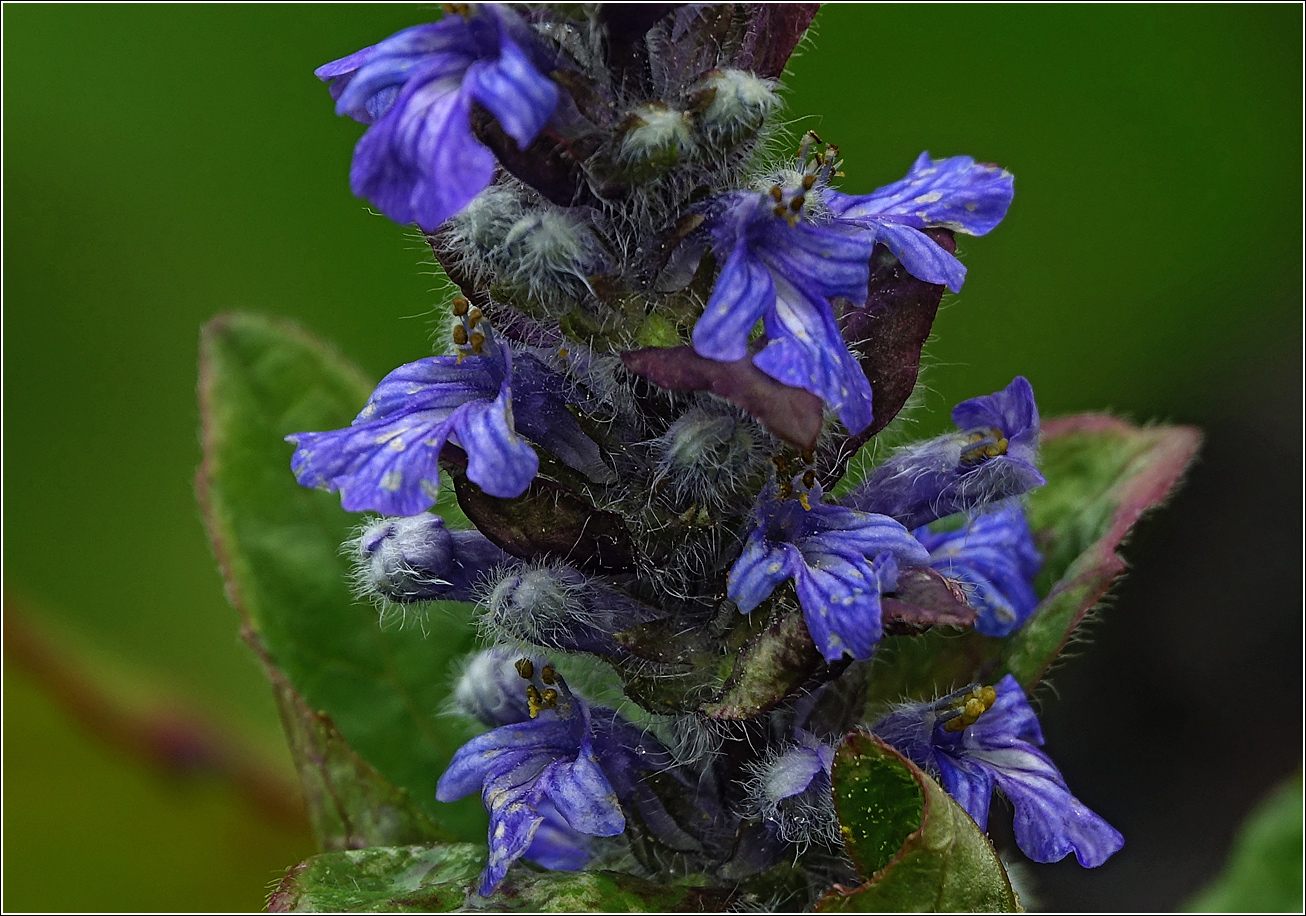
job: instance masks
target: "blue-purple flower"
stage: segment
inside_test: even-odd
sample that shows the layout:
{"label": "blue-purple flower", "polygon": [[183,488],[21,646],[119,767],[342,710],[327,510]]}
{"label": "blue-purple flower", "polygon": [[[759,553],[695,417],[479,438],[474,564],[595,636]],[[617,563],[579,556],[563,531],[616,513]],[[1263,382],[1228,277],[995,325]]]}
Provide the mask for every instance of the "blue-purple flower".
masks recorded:
{"label": "blue-purple flower", "polygon": [[976,516],[961,529],[935,533],[925,526],[912,533],[930,553],[930,566],[949,578],[960,581],[967,590],[969,603],[979,612],[973,628],[985,636],[1004,637],[1021,627],[1037,606],[1038,600],[1032,582],[1042,563],[1024,511],[1018,504],[1010,504]]}
{"label": "blue-purple flower", "polygon": [[854,509],[888,515],[912,530],[957,512],[968,512],[1023,493],[1047,482],[1035,466],[1039,435],[1039,417],[1031,385],[1024,377],[1017,377],[1004,390],[958,403],[951,416],[959,431],[907,447],[891,455],[841,501]]}
{"label": "blue-purple flower", "polygon": [[905,178],[865,195],[849,195],[828,189],[824,197],[837,223],[850,224],[873,232],[872,241],[884,244],[913,276],[933,284],[944,284],[955,293],[960,290],[966,274],[966,266],[919,230],[936,227],[977,236],[986,234],[1004,218],[1014,195],[1012,174],[997,166],[977,163],[968,155],[935,160],[923,151]]}
{"label": "blue-purple flower", "polygon": [[935,703],[910,706],[890,714],[875,725],[873,732],[938,779],[946,791],[986,830],[992,791],[998,787],[1013,805],[1016,842],[1024,853],[1036,862],[1055,862],[1073,851],[1083,867],[1098,867],[1124,844],[1122,835],[1072,795],[1058,769],[1040,748],[1044,741],[1039,724],[1016,679],[1008,674],[993,687],[968,687]]}
{"label": "blue-purple flower", "polygon": [[766,341],[752,362],[764,372],[782,383],[807,390],[822,398],[853,434],[862,431],[872,420],[871,390],[864,373],[841,336],[829,300],[839,296],[858,304],[866,300],[872,242],[863,231],[849,232],[813,223],[802,216],[803,190],[784,190],[777,185],[770,194],[739,190],[714,200],[709,226],[714,254],[723,265],[706,308],[693,330],[693,347],[700,356],[729,363],[749,356],[749,335],[761,319]]}
{"label": "blue-purple flower", "polygon": [[503,879],[511,863],[527,854],[550,867],[573,867],[585,852],[571,832],[597,838],[619,835],[627,826],[621,803],[635,804],[636,783],[642,770],[668,763],[665,751],[610,710],[591,706],[571,691],[553,668],[524,660],[518,670],[528,682],[525,689],[531,718],[496,728],[468,742],[456,754],[437,784],[437,798],[448,803],[479,789],[489,817],[489,858],[481,879],[480,894],[488,896]]}
{"label": "blue-purple flower", "polygon": [[751,612],[785,580],[793,581],[812,641],[829,662],[848,654],[859,661],[869,658],[882,635],[880,594],[896,587],[898,565],[926,565],[929,554],[901,524],[886,516],[825,504],[818,484],[786,499],[774,485],[763,492],[754,524],[740,556],[729,573],[727,594],[743,614]]}
{"label": "blue-purple flower", "polygon": [[415,222],[428,233],[459,211],[494,179],[495,156],[472,136],[470,121],[473,102],[481,104],[495,116],[503,130],[523,148],[539,134],[558,102],[557,86],[543,74],[551,68],[536,46],[526,25],[506,6],[486,3],[467,16],[451,14],[438,22],[407,28],[375,45],[318,68],[316,75],[330,85],[337,113],[371,126],[356,146],[350,174],[351,189],[400,224]]}
{"label": "blue-purple flower", "polygon": [[[516,429],[581,471],[602,466],[596,445],[586,437],[566,407],[563,379],[530,354],[516,354],[495,338],[487,322],[475,310],[464,324],[471,347],[456,357],[429,357],[401,367],[386,375],[350,428],[326,432],[304,432],[285,437],[297,445],[291,464],[300,485],[341,492],[342,506],[349,511],[374,511],[387,515],[414,515],[433,506],[438,492],[440,450],[450,441],[467,453],[467,477],[490,495],[500,497],[520,496],[537,473],[539,457]],[[514,403],[519,408],[520,420],[514,418]]]}

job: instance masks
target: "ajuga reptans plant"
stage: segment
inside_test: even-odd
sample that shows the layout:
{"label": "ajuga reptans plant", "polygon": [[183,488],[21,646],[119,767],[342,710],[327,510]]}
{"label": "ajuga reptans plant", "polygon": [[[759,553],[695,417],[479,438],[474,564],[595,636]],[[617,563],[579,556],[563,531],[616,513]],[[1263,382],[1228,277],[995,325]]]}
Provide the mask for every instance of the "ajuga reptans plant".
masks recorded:
{"label": "ajuga reptans plant", "polygon": [[[1029,516],[1037,492],[1058,482],[1039,456],[1045,438],[1032,385],[1024,376],[954,406],[955,432],[891,447],[875,440],[909,401],[938,304],[966,280],[955,237],[995,230],[1013,202],[1013,174],[965,155],[919,155],[899,181],[861,196],[838,189],[842,153],[831,138],[788,128],[781,118],[781,74],[816,12],[815,5],[453,5],[437,23],[409,28],[319,69],[339,112],[367,126],[352,155],[351,189],[389,219],[419,229],[450,284],[435,352],[390,372],[346,428],[293,433],[292,471],[302,486],[337,492],[344,509],[364,514],[346,550],[355,564],[354,587],[385,611],[421,616],[433,601],[472,602],[482,648],[463,662],[453,700],[483,730],[448,761],[436,790],[442,803],[479,792],[490,822],[475,895],[514,895],[532,867],[725,890],[717,902],[795,908],[891,886],[892,856],[875,862],[865,837],[896,829],[889,807],[858,807],[858,795],[904,785],[872,774],[867,748],[909,780],[915,820],[885,848],[899,858],[919,854],[942,804],[952,806],[1001,873],[984,835],[995,789],[1010,802],[1018,848],[1030,859],[1100,865],[1122,846],[1122,835],[1073,795],[1048,755],[1027,695],[1046,666],[1025,670],[1008,650],[1059,593],[1040,578],[1060,515]],[[451,489],[472,527],[458,527],[432,511]]]}

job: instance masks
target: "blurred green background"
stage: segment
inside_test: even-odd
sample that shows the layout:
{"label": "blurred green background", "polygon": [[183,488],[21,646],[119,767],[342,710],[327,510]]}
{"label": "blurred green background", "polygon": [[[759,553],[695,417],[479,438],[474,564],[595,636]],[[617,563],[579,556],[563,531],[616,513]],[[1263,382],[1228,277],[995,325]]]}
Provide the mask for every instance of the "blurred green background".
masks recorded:
{"label": "blurred green background", "polygon": [[[313,851],[307,828],[281,790],[291,779],[267,685],[236,632],[195,506],[192,478],[199,459],[194,381],[198,327],[213,314],[238,308],[291,316],[338,345],[374,376],[426,354],[436,280],[421,241],[351,198],[345,177],[359,126],[337,117],[312,68],[437,13],[419,6],[29,6],[7,6],[4,18],[4,379],[6,619],[19,612],[26,629],[6,629],[4,688],[4,907],[9,909],[255,909],[285,868]],[[921,434],[942,430],[951,403],[1029,376],[1045,416],[1107,407],[1131,417],[1202,425],[1209,443],[1185,490],[1139,533],[1129,554],[1137,569],[1092,631],[1096,643],[1059,671],[1043,701],[1050,750],[1078,795],[1126,833],[1126,850],[1095,873],[1069,863],[1029,872],[1035,899],[1051,909],[1171,909],[1193,895],[1226,857],[1237,822],[1300,758],[1301,7],[1293,6],[835,6],[821,12],[814,40],[791,64],[789,113],[842,147],[848,191],[863,192],[901,176],[920,150],[999,162],[1016,173],[1016,204],[993,236],[962,241],[971,276],[937,321]]]}

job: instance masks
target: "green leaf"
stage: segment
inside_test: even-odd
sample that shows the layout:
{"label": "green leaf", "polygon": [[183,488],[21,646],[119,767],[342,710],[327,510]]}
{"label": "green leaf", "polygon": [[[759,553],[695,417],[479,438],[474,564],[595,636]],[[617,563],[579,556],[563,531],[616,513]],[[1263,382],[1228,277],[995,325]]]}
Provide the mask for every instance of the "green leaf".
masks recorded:
{"label": "green leaf", "polygon": [[965,811],[930,778],[886,744],[867,733],[850,734],[837,750],[832,776],[834,797],[845,845],[865,884],[854,889],[836,885],[817,903],[818,912],[1014,912],[1020,908],[1002,865],[987,838]]}
{"label": "green leaf", "polygon": [[1227,863],[1217,878],[1184,908],[1188,911],[1223,912],[1301,912],[1303,907],[1303,780],[1300,772],[1254,810],[1245,822]]}
{"label": "green leaf", "polygon": [[270,659],[256,636],[247,629],[244,636],[263,662],[272,685],[277,706],[299,776],[308,814],[319,846],[327,850],[348,849],[455,838],[414,805],[406,790],[396,787],[353,751],[328,715],[312,710]]}
{"label": "green leaf", "polygon": [[[446,604],[431,612],[441,638],[427,640],[418,627],[382,630],[374,608],[354,600],[348,586],[349,567],[338,549],[361,519],[340,509],[338,495],[298,487],[289,468],[292,446],[282,440],[287,433],[333,429],[349,424],[374,386],[336,353],[290,323],[255,316],[231,315],[212,320],[202,333],[200,392],[205,457],[197,479],[207,524],[231,599],[275,666],[312,710],[326,713],[353,749],[394,785],[407,790],[414,804],[468,840],[484,831],[484,816],[475,798],[450,807],[434,801],[436,781],[467,732],[454,720],[436,718],[449,691],[454,660],[473,646],[468,605]],[[447,486],[436,509],[453,525],[466,524]],[[334,835],[323,839],[327,847],[344,841]]]}
{"label": "green leaf", "polygon": [[374,847],[321,854],[292,867],[268,900],[268,912],[448,912],[463,906],[483,867],[486,853],[483,845],[468,844]]}
{"label": "green leaf", "polygon": [[444,912],[475,909],[541,912],[710,912],[723,910],[733,899],[729,891],[684,884],[657,884],[629,874],[609,871],[579,872],[540,872],[525,866],[515,867],[491,897],[481,898],[476,891],[485,857],[485,847],[473,844],[379,847],[319,855],[291,869],[268,902],[270,912]]}
{"label": "green leaf", "polygon": [[1035,586],[1045,596],[1025,626],[1006,639],[987,638],[972,631],[938,628],[917,637],[900,636],[883,639],[872,669],[867,711],[872,714],[886,702],[936,697],[973,681],[993,682],[1010,672],[1029,690],[1038,683],[1090,609],[1100,601],[1126,566],[1117,549],[1143,513],[1161,504],[1173,490],[1200,443],[1200,433],[1192,427],[1138,427],[1108,416],[1087,414],[1047,421],[1042,430],[1042,469],[1048,483],[1029,494],[1028,507],[1031,526],[1045,561]]}

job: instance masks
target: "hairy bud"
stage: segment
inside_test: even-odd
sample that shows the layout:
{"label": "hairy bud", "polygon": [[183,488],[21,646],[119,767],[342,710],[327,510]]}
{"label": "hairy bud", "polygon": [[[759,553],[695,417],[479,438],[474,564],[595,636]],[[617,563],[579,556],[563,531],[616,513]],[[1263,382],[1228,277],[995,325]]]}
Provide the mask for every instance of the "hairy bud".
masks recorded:
{"label": "hairy bud", "polygon": [[800,742],[751,767],[751,777],[746,785],[747,798],[758,816],[773,824],[784,841],[804,847],[813,843],[832,847],[839,841],[838,820],[832,801],[830,776],[834,748],[818,742],[811,736],[797,729]]}
{"label": "hairy bud", "polygon": [[448,530],[440,516],[424,513],[417,516],[381,518],[369,523],[348,546],[355,559],[355,578],[360,593],[387,603],[392,602],[401,604],[437,600],[470,601],[477,581],[494,566],[517,562],[475,530]]}
{"label": "hairy bud", "polygon": [[624,650],[611,635],[650,618],[652,610],[615,590],[598,584],[570,566],[540,562],[509,569],[480,597],[484,612],[483,622],[485,629],[495,636],[560,650],[588,652],[608,656],[621,655]]}
{"label": "hairy bud", "polygon": [[714,152],[728,151],[754,136],[764,124],[767,117],[778,105],[774,80],[764,79],[746,71],[734,68],[710,71],[697,85],[691,94],[698,117],[695,123],[696,129],[706,148]]}
{"label": "hairy bud", "polygon": [[692,408],[672,424],[655,443],[659,461],[658,477],[669,486],[675,499],[716,505],[726,500],[755,472],[762,466],[764,437],[753,423],[730,411],[712,406],[699,406]]}
{"label": "hairy bud", "polygon": [[617,159],[631,171],[630,178],[647,179],[673,168],[679,161],[682,154],[689,154],[694,148],[690,122],[685,113],[659,101],[652,101],[634,108],[621,125]]}

